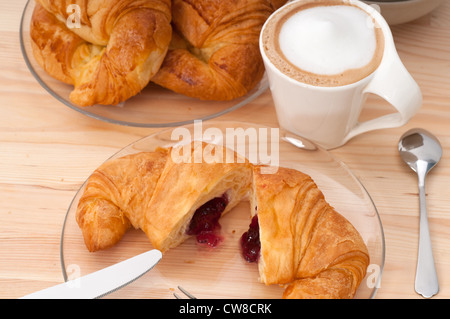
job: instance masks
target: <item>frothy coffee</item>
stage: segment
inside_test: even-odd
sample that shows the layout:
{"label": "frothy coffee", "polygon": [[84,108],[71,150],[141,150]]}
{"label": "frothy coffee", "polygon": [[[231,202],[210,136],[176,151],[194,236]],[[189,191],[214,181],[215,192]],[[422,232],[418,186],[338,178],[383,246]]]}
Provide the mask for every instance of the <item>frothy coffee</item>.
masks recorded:
{"label": "frothy coffee", "polygon": [[363,10],[356,6],[341,0],[324,0],[312,2],[300,2],[283,8],[269,20],[262,34],[263,47],[266,55],[277,68],[290,77],[298,81],[315,86],[340,86],[349,84],[359,81],[375,71],[382,59],[384,48],[384,39],[382,31],[371,16]]}

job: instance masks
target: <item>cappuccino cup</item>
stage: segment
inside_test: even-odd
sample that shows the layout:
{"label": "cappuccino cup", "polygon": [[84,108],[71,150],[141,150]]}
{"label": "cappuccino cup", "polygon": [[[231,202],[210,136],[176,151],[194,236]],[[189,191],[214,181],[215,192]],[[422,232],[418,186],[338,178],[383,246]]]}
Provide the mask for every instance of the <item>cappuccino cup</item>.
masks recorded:
{"label": "cappuccino cup", "polygon": [[[407,123],[422,105],[422,95],[419,87],[402,63],[397,53],[390,28],[382,16],[375,8],[357,0],[297,0],[288,3],[272,14],[262,28],[260,38],[260,47],[280,127],[328,149],[339,147],[354,137],[368,131],[402,126]],[[369,93],[377,95],[389,102],[396,112],[363,122],[358,121],[360,114]]]}

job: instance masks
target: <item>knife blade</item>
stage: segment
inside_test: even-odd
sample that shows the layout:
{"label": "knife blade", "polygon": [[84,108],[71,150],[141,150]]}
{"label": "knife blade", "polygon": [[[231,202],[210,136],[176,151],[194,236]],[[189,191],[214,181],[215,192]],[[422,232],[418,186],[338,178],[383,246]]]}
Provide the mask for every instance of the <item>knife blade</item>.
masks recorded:
{"label": "knife blade", "polygon": [[93,299],[102,297],[119,289],[125,286],[139,278],[152,269],[162,258],[162,253],[158,250],[154,249],[141,254],[90,274],[71,280],[55,286],[32,293],[21,298],[22,299]]}

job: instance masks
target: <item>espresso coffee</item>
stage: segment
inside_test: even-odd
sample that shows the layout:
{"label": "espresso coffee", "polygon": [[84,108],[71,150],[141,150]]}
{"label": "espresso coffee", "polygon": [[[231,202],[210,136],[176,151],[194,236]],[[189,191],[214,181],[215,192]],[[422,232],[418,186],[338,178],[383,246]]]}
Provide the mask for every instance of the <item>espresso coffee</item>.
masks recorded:
{"label": "espresso coffee", "polygon": [[271,62],[282,72],[291,78],[310,85],[331,87],[347,85],[359,81],[375,71],[382,60],[384,48],[384,38],[382,30],[377,25],[374,19],[364,10],[343,0],[319,0],[312,2],[299,2],[283,7],[268,21],[263,31],[262,40],[264,51]]}

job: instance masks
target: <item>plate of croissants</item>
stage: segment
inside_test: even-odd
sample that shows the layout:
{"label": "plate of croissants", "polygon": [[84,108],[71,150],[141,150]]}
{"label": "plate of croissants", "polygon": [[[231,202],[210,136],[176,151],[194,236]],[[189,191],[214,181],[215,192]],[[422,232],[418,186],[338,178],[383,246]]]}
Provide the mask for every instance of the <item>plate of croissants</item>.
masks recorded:
{"label": "plate of croissants", "polygon": [[281,0],[226,1],[147,0],[137,1],[100,0],[76,1],[29,0],[24,10],[21,25],[21,45],[24,58],[31,72],[42,86],[55,98],[70,108],[94,118],[116,124],[144,127],[161,127],[176,126],[217,117],[243,106],[267,90],[268,83],[258,45],[260,29],[270,14],[287,1]]}
{"label": "plate of croissants", "polygon": [[381,281],[385,252],[383,229],[376,207],[364,187],[345,165],[326,151],[293,135],[250,123],[210,121],[203,123],[201,136],[195,124],[164,130],[135,142],[121,150],[95,169],[80,187],[67,212],[61,238],[61,260],[63,274],[66,281],[95,271],[156,247],[164,254],[161,262],[142,278],[106,297],[117,298],[173,298],[174,291],[180,285],[198,298],[271,299],[277,298],[296,299],[319,298],[347,299],[351,298],[366,299],[374,297]]}

